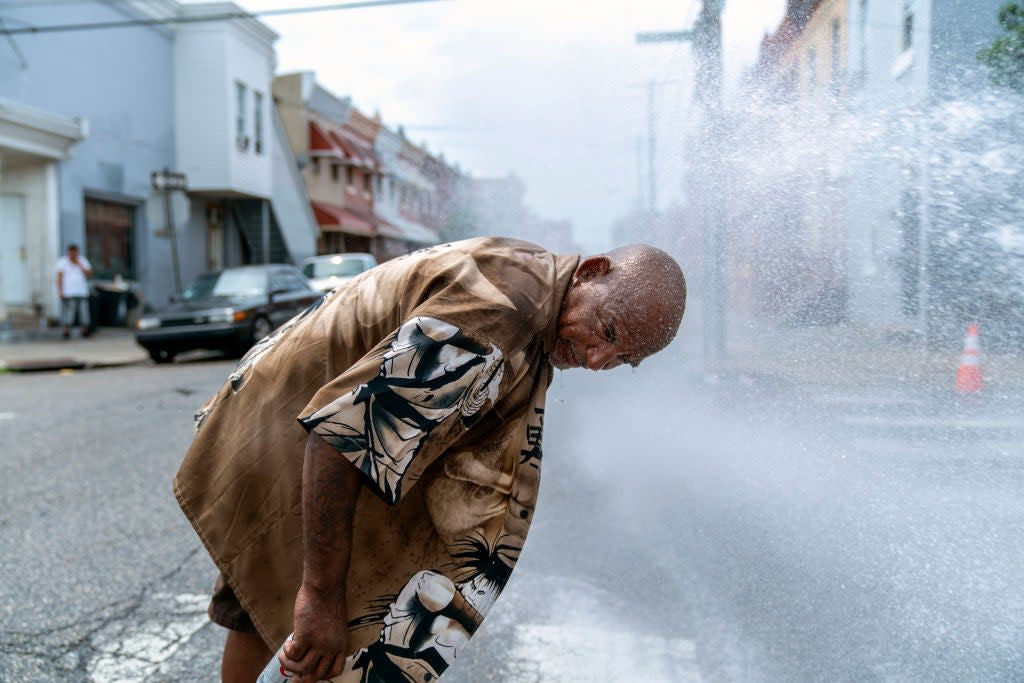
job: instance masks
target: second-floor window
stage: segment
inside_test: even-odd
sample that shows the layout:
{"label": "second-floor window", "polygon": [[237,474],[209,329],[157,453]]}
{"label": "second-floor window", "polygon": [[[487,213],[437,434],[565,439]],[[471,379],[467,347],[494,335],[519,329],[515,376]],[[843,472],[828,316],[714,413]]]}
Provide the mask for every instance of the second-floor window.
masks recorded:
{"label": "second-floor window", "polygon": [[902,41],[902,47],[903,51],[909,50],[913,44],[914,22],[914,0],[905,0],[903,4]]}
{"label": "second-floor window", "polygon": [[336,163],[331,163],[331,180],[336,183],[339,179],[340,173],[340,165]]}
{"label": "second-floor window", "polygon": [[868,39],[867,35],[868,21],[867,23],[868,4],[868,0],[860,0],[859,28],[860,38],[860,49],[861,71],[862,78],[866,78],[868,74],[867,59],[867,43]]}
{"label": "second-floor window", "polygon": [[247,89],[244,83],[236,80],[236,144],[239,149],[244,151],[248,147],[249,141],[247,133],[247,125],[246,121],[247,117]]}
{"label": "second-floor window", "polygon": [[369,174],[363,174],[363,190],[367,192],[371,191],[372,176]]}
{"label": "second-floor window", "polygon": [[346,174],[345,172],[346,184],[348,186],[354,186],[354,174],[353,170],[351,166],[346,166]]}
{"label": "second-floor window", "polygon": [[254,126],[253,130],[254,144],[254,150],[256,154],[262,154],[264,150],[263,121],[263,94],[258,91],[253,91],[253,116]]}
{"label": "second-floor window", "polygon": [[830,86],[833,94],[838,94],[840,86],[841,70],[841,59],[842,27],[839,19],[834,19],[832,23],[831,32],[831,59]]}
{"label": "second-floor window", "polygon": [[811,47],[807,49],[806,57],[807,55],[808,85],[809,89],[815,89],[817,78],[817,56],[815,48]]}

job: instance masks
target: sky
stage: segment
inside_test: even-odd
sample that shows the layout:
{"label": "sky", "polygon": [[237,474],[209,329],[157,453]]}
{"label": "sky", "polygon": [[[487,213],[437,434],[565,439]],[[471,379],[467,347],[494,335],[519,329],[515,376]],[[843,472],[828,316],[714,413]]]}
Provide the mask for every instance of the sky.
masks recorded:
{"label": "sky", "polygon": [[[590,249],[609,248],[611,223],[637,205],[641,188],[647,181],[648,81],[656,79],[655,120],[657,193],[659,208],[682,202],[683,136],[690,103],[693,67],[688,44],[636,45],[634,37],[638,31],[679,30],[691,26],[699,8],[697,0],[446,0],[432,3],[272,17],[263,20],[281,36],[276,44],[279,73],[312,69],[321,85],[340,95],[348,95],[368,115],[379,111],[388,126],[403,125],[412,141],[421,142],[477,177],[519,175],[527,185],[526,205],[543,218],[572,220],[577,240]],[[726,82],[734,82],[755,56],[762,35],[778,26],[785,0],[727,0],[723,17]],[[248,11],[325,4],[327,0],[239,0]]]}

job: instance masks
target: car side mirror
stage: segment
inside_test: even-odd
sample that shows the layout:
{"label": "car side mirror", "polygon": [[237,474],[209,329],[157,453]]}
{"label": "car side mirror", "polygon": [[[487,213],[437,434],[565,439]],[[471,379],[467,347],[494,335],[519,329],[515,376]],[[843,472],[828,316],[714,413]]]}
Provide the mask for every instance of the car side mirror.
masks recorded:
{"label": "car side mirror", "polygon": [[270,291],[268,295],[268,301],[273,301],[278,295],[284,294],[289,291],[285,289],[276,289]]}

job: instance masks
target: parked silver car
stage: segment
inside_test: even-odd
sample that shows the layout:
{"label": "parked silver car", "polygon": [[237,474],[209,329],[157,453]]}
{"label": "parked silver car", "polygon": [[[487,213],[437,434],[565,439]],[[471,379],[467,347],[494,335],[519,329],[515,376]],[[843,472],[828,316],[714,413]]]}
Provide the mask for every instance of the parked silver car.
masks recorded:
{"label": "parked silver car", "polygon": [[371,254],[363,253],[340,253],[307,258],[302,265],[302,272],[309,279],[312,286],[320,291],[329,292],[340,284],[353,278],[377,265],[377,261]]}

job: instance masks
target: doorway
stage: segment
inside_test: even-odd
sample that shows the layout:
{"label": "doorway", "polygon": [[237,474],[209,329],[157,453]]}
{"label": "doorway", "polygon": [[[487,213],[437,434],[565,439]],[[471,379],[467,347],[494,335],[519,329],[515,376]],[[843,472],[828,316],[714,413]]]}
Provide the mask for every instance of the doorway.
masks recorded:
{"label": "doorway", "polygon": [[27,255],[24,196],[12,194],[0,194],[0,277],[2,277],[2,291],[5,302],[10,305],[28,305],[30,298],[30,290]]}

